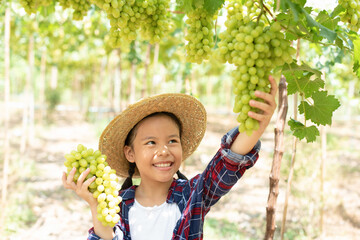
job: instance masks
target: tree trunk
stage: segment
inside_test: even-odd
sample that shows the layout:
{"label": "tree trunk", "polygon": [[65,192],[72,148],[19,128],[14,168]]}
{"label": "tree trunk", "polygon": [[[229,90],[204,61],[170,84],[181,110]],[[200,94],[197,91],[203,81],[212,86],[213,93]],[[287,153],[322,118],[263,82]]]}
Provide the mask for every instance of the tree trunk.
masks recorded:
{"label": "tree trunk", "polygon": [[[284,206],[282,223],[281,232],[281,240],[285,239],[284,238],[285,229],[287,214],[288,202],[291,191],[291,186],[294,169],[296,157],[297,139],[296,137],[293,137],[292,155],[291,162],[290,170],[287,183],[286,193]],[[297,101],[298,103],[297,97],[297,93],[295,93],[293,99],[293,105],[294,117],[293,115],[294,120],[297,120],[297,112],[298,114],[297,107]],[[296,58],[298,63],[300,63],[300,48],[301,44],[300,43],[300,39],[298,39],[297,42],[297,47]]]}
{"label": "tree trunk", "polygon": [[281,76],[279,86],[279,97],[278,114],[276,122],[276,126],[274,130],[275,134],[275,144],[273,160],[271,172],[269,178],[269,192],[267,205],[266,210],[266,231],[264,239],[267,240],[272,240],[274,236],[275,228],[275,219],[276,203],[279,192],[279,182],[281,162],[284,151],[284,129],[288,107],[287,91],[286,86],[286,80],[284,76]]}
{"label": "tree trunk", "polygon": [[148,73],[149,73],[148,69],[150,61],[150,56],[152,45],[149,43],[147,47],[144,69],[144,75],[142,81],[141,97],[143,98],[145,97],[148,90]]}
{"label": "tree trunk", "polygon": [[[10,101],[10,19],[10,15],[11,11],[10,9],[10,5],[5,9],[4,34],[4,112],[3,110],[4,118],[4,131],[3,129],[4,137],[4,148],[3,173],[1,197],[1,209],[6,209],[7,191],[8,179],[9,169],[10,147],[9,127],[10,115],[9,107]],[[1,211],[0,215],[0,235],[3,236],[4,225],[5,221],[5,211]]]}
{"label": "tree trunk", "polygon": [[45,47],[42,52],[41,59],[40,73],[39,88],[39,97],[40,115],[40,123],[42,123],[44,119],[46,111],[45,93],[45,89],[46,73],[46,58],[47,52]]}
{"label": "tree trunk", "polygon": [[20,151],[23,155],[26,150],[28,143],[29,143],[30,133],[29,125],[31,124],[30,121],[30,115],[31,115],[30,111],[32,99],[33,98],[32,89],[31,83],[32,79],[34,63],[34,35],[31,33],[29,37],[28,52],[28,73],[26,77],[25,89],[24,93],[25,93],[23,113],[22,128],[22,134],[20,147]]}
{"label": "tree trunk", "polygon": [[321,129],[321,154],[320,173],[320,223],[319,221],[320,236],[323,237],[324,233],[324,209],[325,205],[324,194],[324,186],[325,166],[325,162],[327,158],[327,131],[326,126],[322,126]]}
{"label": "tree trunk", "polygon": [[118,57],[118,61],[116,61],[117,64],[115,68],[114,86],[113,93],[114,99],[114,103],[113,103],[115,107],[114,108],[116,113],[120,112],[122,109],[121,104],[122,104],[121,100],[122,96],[121,92],[122,88],[122,80],[121,82],[122,69],[121,60],[122,62],[121,56],[121,52],[119,48],[116,52]]}
{"label": "tree trunk", "polygon": [[152,95],[154,93],[153,88],[155,82],[158,75],[158,65],[159,53],[159,49],[160,47],[158,42],[157,44],[156,42],[154,51],[153,66],[153,71],[152,84],[150,84],[149,90],[149,94]]}
{"label": "tree trunk", "polygon": [[[288,178],[286,192],[284,206],[282,222],[281,233],[281,240],[285,239],[284,238],[285,229],[287,214],[288,203],[291,192],[291,185],[294,171],[294,167],[296,158],[297,140],[297,138],[293,136],[292,156],[291,159],[291,163],[290,170]],[[294,113],[294,120],[297,120],[297,94],[294,94],[293,101],[294,101],[293,105]]]}
{"label": "tree trunk", "polygon": [[51,78],[50,85],[51,89],[55,90],[57,88],[58,82],[58,69],[56,65],[53,65],[51,68]]}
{"label": "tree trunk", "polygon": [[110,105],[110,111],[113,112],[115,111],[114,94],[114,85],[112,76],[111,71],[110,59],[110,55],[109,53],[106,57],[106,76],[108,83],[108,101]]}
{"label": "tree trunk", "polygon": [[131,64],[131,70],[129,80],[129,104],[131,104],[135,102],[135,101],[136,95],[135,97],[136,91],[136,75],[135,77],[136,71],[136,64],[134,60]]}

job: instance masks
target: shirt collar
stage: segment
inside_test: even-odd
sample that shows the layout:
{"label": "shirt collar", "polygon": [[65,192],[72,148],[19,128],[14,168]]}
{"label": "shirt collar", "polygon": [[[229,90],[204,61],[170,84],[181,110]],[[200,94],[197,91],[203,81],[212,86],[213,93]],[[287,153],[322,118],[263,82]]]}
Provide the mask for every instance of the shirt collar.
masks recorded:
{"label": "shirt collar", "polygon": [[[132,205],[134,201],[135,197],[135,191],[137,186],[135,185],[131,186],[131,187],[124,190],[120,192],[120,196],[121,196],[126,205]],[[176,179],[174,178],[169,190],[166,202],[169,203],[173,203],[174,201],[174,197],[173,192],[176,185]]]}

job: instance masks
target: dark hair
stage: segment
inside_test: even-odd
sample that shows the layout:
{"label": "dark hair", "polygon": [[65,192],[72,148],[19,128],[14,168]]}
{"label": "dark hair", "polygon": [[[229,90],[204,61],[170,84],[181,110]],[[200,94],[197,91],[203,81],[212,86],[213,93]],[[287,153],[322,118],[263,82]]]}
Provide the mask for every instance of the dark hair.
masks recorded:
{"label": "dark hair", "polygon": [[[181,137],[182,129],[181,123],[179,119],[172,113],[168,112],[155,112],[145,117],[134,126],[129,132],[125,141],[125,146],[129,146],[132,147],[133,142],[135,138],[139,124],[139,123],[148,118],[155,116],[161,116],[161,115],[170,117],[176,124],[178,126],[179,130],[180,137]],[[128,171],[129,175],[126,179],[122,185],[121,190],[123,190],[133,186],[132,177],[135,172],[136,168],[136,164],[134,163],[130,163],[129,161],[129,169]],[[177,174],[178,178],[188,180],[185,175],[183,175],[178,169]]]}

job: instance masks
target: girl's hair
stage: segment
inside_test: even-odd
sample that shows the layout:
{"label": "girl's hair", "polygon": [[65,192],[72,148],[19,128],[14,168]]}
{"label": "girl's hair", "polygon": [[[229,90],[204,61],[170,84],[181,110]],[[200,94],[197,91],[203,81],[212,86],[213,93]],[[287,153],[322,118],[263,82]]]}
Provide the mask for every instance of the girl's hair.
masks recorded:
{"label": "girl's hair", "polygon": [[[139,127],[139,123],[145,119],[155,116],[163,115],[169,117],[175,122],[179,129],[180,137],[181,137],[182,128],[179,120],[174,114],[167,112],[156,112],[147,116],[137,123],[130,131],[125,141],[125,146],[130,146],[131,148],[136,135],[138,127]],[[126,179],[122,185],[121,190],[123,190],[133,186],[132,177],[135,172],[136,167],[136,163],[130,163],[129,161],[129,169],[128,171],[129,175]],[[178,169],[177,174],[178,178],[188,180],[185,175],[183,175]]]}

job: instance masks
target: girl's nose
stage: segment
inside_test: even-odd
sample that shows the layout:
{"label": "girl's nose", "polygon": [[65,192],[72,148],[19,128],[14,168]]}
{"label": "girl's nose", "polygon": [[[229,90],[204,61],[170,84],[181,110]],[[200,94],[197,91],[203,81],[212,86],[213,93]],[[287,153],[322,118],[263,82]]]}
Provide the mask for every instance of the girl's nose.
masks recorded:
{"label": "girl's nose", "polygon": [[169,150],[167,146],[168,145],[164,145],[158,149],[157,154],[160,155],[164,155],[169,154]]}

